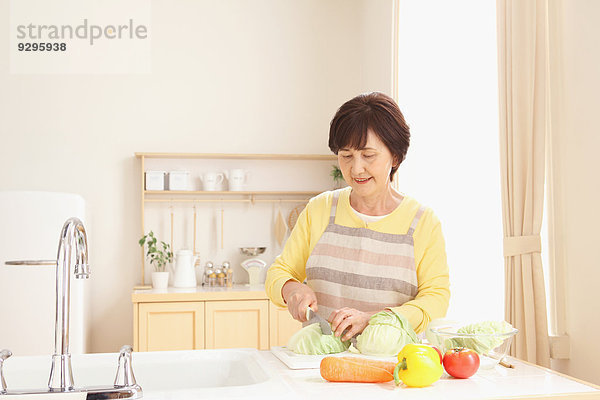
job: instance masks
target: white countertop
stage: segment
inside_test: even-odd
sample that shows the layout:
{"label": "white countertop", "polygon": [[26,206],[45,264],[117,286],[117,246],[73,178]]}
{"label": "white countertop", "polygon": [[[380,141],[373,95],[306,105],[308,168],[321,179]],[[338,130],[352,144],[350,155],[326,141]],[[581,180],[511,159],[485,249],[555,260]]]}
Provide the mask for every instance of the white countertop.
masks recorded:
{"label": "white countertop", "polygon": [[178,288],[170,286],[165,289],[135,289],[132,293],[139,294],[159,294],[182,293],[216,293],[239,292],[265,292],[264,283],[256,285],[242,284],[233,284],[232,287],[222,286],[203,286],[199,285],[195,287],[185,288]]}
{"label": "white countertop", "polygon": [[191,288],[181,288],[169,287],[166,289],[137,289],[132,292],[132,302],[136,303],[147,302],[191,301],[230,300],[268,300],[265,290],[264,285],[235,284],[231,287],[210,286],[199,286]]}
{"label": "white countertop", "polygon": [[[469,379],[454,379],[446,375],[429,387],[419,388],[396,387],[393,381],[379,384],[359,383],[334,383],[325,381],[320,375],[319,369],[290,369],[271,352],[252,349],[225,349],[221,350],[199,350],[133,353],[133,365],[138,381],[144,391],[144,399],[150,400],[181,399],[247,399],[274,400],[303,399],[318,400],[347,399],[378,399],[409,400],[434,399],[457,400],[484,399],[538,399],[553,400],[560,399],[583,400],[600,399],[600,387],[582,382],[555,372],[516,360],[510,359],[515,368],[509,369],[499,366],[489,370],[481,370]],[[46,386],[51,355],[11,357],[5,366],[5,375],[10,392],[22,388],[42,388]],[[118,353],[72,355],[72,361],[76,387],[110,385],[114,379]],[[20,399],[81,400],[86,398],[84,392],[21,396],[0,396],[0,399]]]}
{"label": "white countertop", "polygon": [[441,379],[428,388],[410,388],[403,386],[396,387],[393,382],[376,384],[360,383],[334,383],[325,381],[320,375],[319,369],[291,370],[269,351],[261,351],[260,355],[274,374],[291,389],[281,394],[281,398],[296,398],[316,400],[318,399],[329,400],[336,398],[395,399],[411,400],[416,399],[454,399],[458,400],[512,398],[544,398],[548,396],[562,399],[569,398],[566,394],[583,395],[585,399],[600,399],[600,389],[549,370],[521,362],[515,359],[508,359],[516,368],[511,369],[500,366],[487,370],[481,370],[469,379],[455,379],[444,373]]}

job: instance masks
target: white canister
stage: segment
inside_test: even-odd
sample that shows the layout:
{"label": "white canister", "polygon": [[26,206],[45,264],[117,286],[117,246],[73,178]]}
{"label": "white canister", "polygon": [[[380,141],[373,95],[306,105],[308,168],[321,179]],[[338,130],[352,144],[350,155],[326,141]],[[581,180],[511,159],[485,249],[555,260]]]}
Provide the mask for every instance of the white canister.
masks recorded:
{"label": "white canister", "polygon": [[243,191],[246,184],[247,178],[250,172],[243,169],[231,169],[231,170],[224,172],[228,180],[228,187],[230,191]]}
{"label": "white canister", "polygon": [[189,185],[189,181],[190,171],[170,171],[168,174],[168,190],[179,190],[183,191],[190,190]]}
{"label": "white canister", "polygon": [[151,170],[145,172],[145,190],[165,190],[165,171],[149,171]]}

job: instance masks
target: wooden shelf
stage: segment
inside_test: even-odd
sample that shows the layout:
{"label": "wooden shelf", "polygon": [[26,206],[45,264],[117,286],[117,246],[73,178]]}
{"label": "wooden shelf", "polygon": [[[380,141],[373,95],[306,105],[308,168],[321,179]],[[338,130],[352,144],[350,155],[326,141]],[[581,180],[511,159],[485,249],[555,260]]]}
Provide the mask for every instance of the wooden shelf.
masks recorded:
{"label": "wooden shelf", "polygon": [[135,155],[138,158],[180,159],[232,159],[267,160],[337,160],[337,155],[309,154],[245,154],[211,153],[163,153],[141,152],[136,152]]}
{"label": "wooden shelf", "polygon": [[[147,203],[168,203],[189,202],[193,203],[238,202],[255,204],[264,202],[301,203],[308,202],[309,198],[315,196],[324,191],[310,191],[144,191],[145,196],[143,201]],[[276,198],[260,198],[264,196],[267,197],[278,197]],[[203,197],[201,198],[192,197],[194,195]],[[294,196],[298,198],[289,198]]]}
{"label": "wooden shelf", "polygon": [[253,195],[280,196],[280,195],[301,196],[315,196],[329,189],[324,189],[320,191],[171,191],[167,190],[163,191],[144,191],[144,195],[157,195],[163,197],[171,195],[200,195],[204,196],[208,195],[219,196]]}

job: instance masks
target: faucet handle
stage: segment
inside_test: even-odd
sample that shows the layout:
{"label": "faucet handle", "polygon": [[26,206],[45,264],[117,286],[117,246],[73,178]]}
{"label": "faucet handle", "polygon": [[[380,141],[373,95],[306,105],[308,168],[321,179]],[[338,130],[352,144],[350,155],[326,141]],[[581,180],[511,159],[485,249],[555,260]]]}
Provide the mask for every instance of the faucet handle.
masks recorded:
{"label": "faucet handle", "polygon": [[7,359],[12,356],[12,352],[8,349],[7,349],[0,350],[0,393],[6,393],[7,387],[7,386],[4,378],[2,366],[3,368],[3,362]]}
{"label": "faucet handle", "polygon": [[114,384],[115,387],[125,387],[138,386],[133,372],[132,361],[132,356],[133,348],[129,345],[125,345],[121,347],[118,363],[118,368]]}
{"label": "faucet handle", "polygon": [[131,354],[133,351],[133,349],[131,345],[123,345],[120,350],[120,357],[126,354]]}

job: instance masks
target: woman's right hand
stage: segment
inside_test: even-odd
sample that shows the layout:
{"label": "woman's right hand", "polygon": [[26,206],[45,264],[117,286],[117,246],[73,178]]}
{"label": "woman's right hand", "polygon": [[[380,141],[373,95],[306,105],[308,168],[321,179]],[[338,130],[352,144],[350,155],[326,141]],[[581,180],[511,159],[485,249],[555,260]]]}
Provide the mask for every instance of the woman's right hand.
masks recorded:
{"label": "woman's right hand", "polygon": [[287,304],[290,313],[294,319],[302,322],[306,322],[306,309],[310,306],[313,311],[317,312],[318,308],[316,295],[312,289],[306,285],[293,280],[288,280],[282,288],[282,294],[283,298]]}

